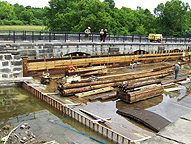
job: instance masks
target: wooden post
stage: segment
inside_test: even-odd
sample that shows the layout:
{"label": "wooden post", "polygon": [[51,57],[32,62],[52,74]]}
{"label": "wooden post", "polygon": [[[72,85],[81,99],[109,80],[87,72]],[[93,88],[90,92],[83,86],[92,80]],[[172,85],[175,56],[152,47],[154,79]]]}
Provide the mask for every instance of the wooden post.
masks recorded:
{"label": "wooden post", "polygon": [[24,58],[23,59],[23,77],[27,77],[27,71],[28,73],[27,65],[28,57]]}

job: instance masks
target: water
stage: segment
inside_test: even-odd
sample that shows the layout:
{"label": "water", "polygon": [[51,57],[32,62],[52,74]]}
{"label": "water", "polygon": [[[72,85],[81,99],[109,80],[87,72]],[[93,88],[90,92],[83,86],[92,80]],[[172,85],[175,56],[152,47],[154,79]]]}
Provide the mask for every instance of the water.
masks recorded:
{"label": "water", "polygon": [[[112,143],[111,141],[97,133],[92,131],[92,130],[73,119],[61,113],[39,100],[29,93],[19,87],[2,87],[0,90],[0,129],[7,124],[15,127],[20,124],[27,123],[30,127],[30,129],[37,138],[39,140],[50,141],[55,140],[59,143],[66,144],[64,143],[93,144],[100,143],[88,137],[86,137],[90,136],[103,142],[108,143]],[[85,136],[72,130],[75,130],[84,134],[87,136]],[[21,131],[19,128],[17,131]]]}

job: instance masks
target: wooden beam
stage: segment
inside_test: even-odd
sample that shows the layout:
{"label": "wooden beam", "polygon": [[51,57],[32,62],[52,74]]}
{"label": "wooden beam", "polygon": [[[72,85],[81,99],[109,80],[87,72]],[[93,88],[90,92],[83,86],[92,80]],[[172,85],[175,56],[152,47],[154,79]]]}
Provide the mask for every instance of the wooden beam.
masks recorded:
{"label": "wooden beam", "polygon": [[101,120],[105,122],[111,123],[111,121],[108,121],[112,118],[103,118],[99,116],[94,114],[82,109],[78,109],[83,112],[84,112],[84,113],[89,115],[99,120]]}
{"label": "wooden beam", "polygon": [[114,89],[113,87],[104,87],[106,88],[97,89],[90,91],[80,93],[76,93],[75,96],[79,98],[80,98],[92,95],[106,92],[110,91]]}
{"label": "wooden beam", "polygon": [[184,89],[179,87],[175,87],[173,88],[164,89],[164,91],[169,92],[176,91]]}

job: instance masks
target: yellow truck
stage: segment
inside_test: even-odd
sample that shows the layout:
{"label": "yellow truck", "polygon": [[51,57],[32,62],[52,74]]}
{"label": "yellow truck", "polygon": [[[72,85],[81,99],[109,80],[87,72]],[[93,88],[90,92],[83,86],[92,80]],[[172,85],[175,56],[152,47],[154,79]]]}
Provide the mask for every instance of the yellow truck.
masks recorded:
{"label": "yellow truck", "polygon": [[162,34],[149,34],[148,39],[149,41],[150,39],[150,42],[156,41],[160,42],[164,39],[163,38]]}

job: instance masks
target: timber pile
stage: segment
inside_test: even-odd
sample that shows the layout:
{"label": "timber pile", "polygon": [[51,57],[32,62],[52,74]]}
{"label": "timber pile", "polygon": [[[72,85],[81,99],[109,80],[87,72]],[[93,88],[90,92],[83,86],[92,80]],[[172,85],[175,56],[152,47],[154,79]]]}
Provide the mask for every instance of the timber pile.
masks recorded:
{"label": "timber pile", "polygon": [[[161,81],[157,79],[151,78],[153,79],[149,79],[142,81],[138,81],[134,83],[130,83],[124,84],[119,86],[119,88],[118,92],[117,97],[123,101],[130,103],[133,103],[138,101],[143,100],[156,96],[160,95],[164,92],[164,88],[165,87],[161,86]],[[142,87],[143,86],[145,87]]]}
{"label": "timber pile", "polygon": [[106,66],[97,66],[93,67],[81,68],[76,68],[71,66],[71,67],[66,70],[66,75],[70,76],[75,75],[81,76],[82,77],[92,75],[105,74],[109,71],[108,70]]}
{"label": "timber pile", "polygon": [[137,81],[137,79],[145,78],[148,79],[148,77],[153,78],[159,78],[167,76],[172,72],[169,70],[167,71],[152,72],[146,73],[147,72],[140,74],[134,75],[130,75],[118,77],[111,78],[99,80],[99,81],[86,82],[82,83],[70,84],[64,85],[63,83],[59,83],[62,85],[63,90],[68,89],[83,87],[96,85],[107,84],[113,83],[114,84],[108,86],[117,86],[123,83],[120,82],[133,82],[134,80]]}
{"label": "timber pile", "polygon": [[[172,71],[160,71],[158,72],[152,72],[136,75],[131,75],[120,77],[105,79],[101,79],[103,80],[89,82],[83,83],[79,83],[69,84],[65,85],[61,83],[58,87],[58,89],[60,93],[61,96],[73,95],[76,93],[80,93],[84,92],[98,89],[108,87],[117,87],[120,85],[128,83],[130,85],[126,86],[130,89],[138,87],[143,86],[150,84],[160,83],[160,81],[155,78],[158,78],[163,77],[169,75],[169,73]],[[136,82],[138,83],[135,83]]]}

